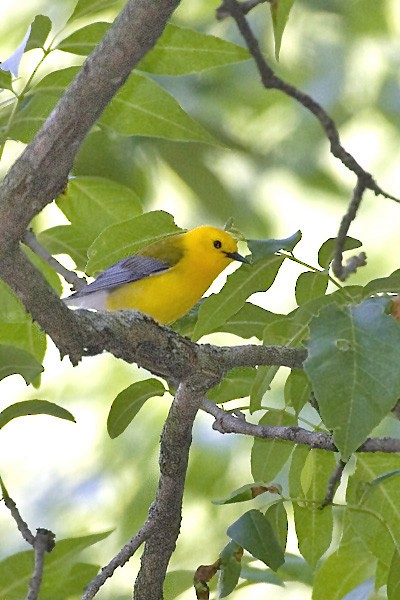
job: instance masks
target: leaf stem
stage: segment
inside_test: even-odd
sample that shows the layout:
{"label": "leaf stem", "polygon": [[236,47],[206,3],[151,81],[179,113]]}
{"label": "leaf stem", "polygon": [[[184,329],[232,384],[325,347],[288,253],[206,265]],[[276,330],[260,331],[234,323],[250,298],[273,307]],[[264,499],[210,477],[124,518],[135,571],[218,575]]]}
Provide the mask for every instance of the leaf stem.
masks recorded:
{"label": "leaf stem", "polygon": [[327,275],[329,281],[333,284],[338,288],[342,289],[345,286],[343,286],[325,270],[314,266],[307,263],[296,257],[292,252],[282,250],[276,253],[310,270],[311,271]]}

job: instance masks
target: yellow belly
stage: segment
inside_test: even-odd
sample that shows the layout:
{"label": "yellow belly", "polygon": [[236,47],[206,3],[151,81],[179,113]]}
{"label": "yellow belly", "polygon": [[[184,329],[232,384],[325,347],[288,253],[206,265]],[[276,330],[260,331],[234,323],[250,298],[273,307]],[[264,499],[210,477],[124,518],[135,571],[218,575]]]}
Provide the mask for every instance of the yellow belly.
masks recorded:
{"label": "yellow belly", "polygon": [[214,276],[210,275],[204,276],[198,273],[196,278],[189,278],[180,270],[173,268],[165,272],[151,276],[141,280],[121,286],[110,293],[106,302],[106,309],[112,310],[135,309],[149,315],[159,322],[167,324],[173,322],[187,313],[197,302],[212,283]]}

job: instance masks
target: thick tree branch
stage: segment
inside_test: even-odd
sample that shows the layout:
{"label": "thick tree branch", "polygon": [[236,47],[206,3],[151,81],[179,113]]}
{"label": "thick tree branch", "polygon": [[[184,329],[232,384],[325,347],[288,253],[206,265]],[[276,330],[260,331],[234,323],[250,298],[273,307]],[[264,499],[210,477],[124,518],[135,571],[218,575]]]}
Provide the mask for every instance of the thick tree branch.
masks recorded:
{"label": "thick tree branch", "polygon": [[[212,428],[221,433],[237,433],[265,439],[274,439],[290,441],[294,443],[308,446],[314,448],[337,452],[337,449],[332,440],[332,437],[327,433],[316,431],[312,432],[299,427],[285,426],[270,426],[253,424],[248,422],[242,417],[239,418],[230,413],[226,412],[215,404],[203,398],[201,408],[206,412],[214,416],[215,420]],[[357,452],[371,452],[400,453],[400,439],[386,438],[369,438],[358,448]]]}
{"label": "thick tree branch", "polygon": [[182,501],[194,420],[201,403],[202,396],[209,383],[202,373],[198,379],[194,373],[189,381],[180,385],[166,421],[161,438],[160,453],[160,476],[157,494],[149,512],[149,519],[155,520],[155,526],[146,544],[141,560],[141,566],[134,588],[134,600],[163,600],[163,584],[168,564],[176,543],[180,528]]}
{"label": "thick tree branch", "polygon": [[18,247],[32,218],[64,190],[74,158],[83,139],[109,102],[141,59],[153,46],[162,32],[171,14],[180,0],[163,0],[153,3],[142,0],[129,0],[124,8],[100,43],[88,58],[77,76],[48,118],[39,132],[10,170],[0,187],[0,276],[10,287],[39,324],[52,338],[62,355],[69,354],[73,363],[78,361],[82,341],[77,321],[67,308],[58,301],[46,284],[43,278],[33,267]]}
{"label": "thick tree branch", "polygon": [[180,0],[160,0],[155,3],[144,0],[128,0],[127,4],[99,44],[87,59],[79,73],[48,118],[39,132],[10,170],[0,188],[1,203],[0,212],[0,237],[3,250],[22,238],[32,218],[64,190],[74,158],[83,139],[112,98],[144,55],[151,49],[161,34],[171,14]]}
{"label": "thick tree branch", "polygon": [[10,170],[0,188],[0,275],[16,294],[33,317],[52,338],[63,354],[69,354],[74,363],[79,357],[75,347],[81,347],[81,339],[76,320],[48,288],[44,281],[18,248],[18,242],[22,239],[31,220],[47,204],[63,191],[76,153],[84,137],[131,71],[157,40],[179,0],[161,0],[155,4],[142,0],[129,0],[127,4],[99,45],[88,58],[78,75],[48,118],[40,131]]}

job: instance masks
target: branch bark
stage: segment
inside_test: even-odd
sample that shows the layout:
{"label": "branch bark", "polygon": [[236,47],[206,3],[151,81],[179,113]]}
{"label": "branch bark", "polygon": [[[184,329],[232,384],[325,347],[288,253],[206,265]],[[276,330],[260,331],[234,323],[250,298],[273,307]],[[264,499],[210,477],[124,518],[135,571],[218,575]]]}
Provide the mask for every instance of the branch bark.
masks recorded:
{"label": "branch bark", "polygon": [[[87,588],[85,600],[94,597],[101,585],[145,540],[145,548],[134,594],[137,600],[157,600],[162,597],[162,587],[166,569],[179,532],[183,491],[191,439],[192,426],[206,389],[217,383],[227,370],[236,366],[277,365],[300,368],[306,356],[305,350],[280,347],[252,346],[225,348],[198,345],[157,324],[151,319],[130,311],[113,314],[97,314],[84,311],[70,311],[55,295],[27,258],[20,245],[31,219],[64,190],[75,155],[84,137],[131,71],[152,47],[161,33],[179,0],[159,0],[156,4],[145,0],[130,0],[102,41],[85,63],[81,71],[49,117],[40,132],[12,167],[0,188],[0,275],[16,294],[33,317],[52,338],[62,355],[68,354],[74,364],[84,355],[99,354],[106,350],[129,362],[134,362],[165,378],[179,388],[164,428],[161,443],[159,488],[145,525]],[[331,144],[331,152],[359,177],[365,177],[365,187],[392,199],[341,145],[335,124],[321,107],[311,98],[277,77],[266,63],[246,21],[235,0],[226,0],[225,4],[233,14],[257,63],[265,87],[279,89],[300,103],[318,118]],[[216,417],[215,429],[260,437],[273,437],[336,451],[329,434],[309,432],[300,428],[268,428],[247,423],[203,402],[208,411]],[[359,451],[377,451],[400,452],[399,440],[378,439],[366,441]],[[37,566],[33,580],[39,576],[43,565],[43,545],[38,542]]]}
{"label": "branch bark", "polygon": [[202,397],[207,386],[207,380],[202,373],[197,377],[195,373],[188,381],[180,385],[166,421],[161,438],[159,463],[160,467],[160,476],[157,494],[149,512],[149,518],[154,519],[155,525],[153,532],[147,541],[141,560],[141,567],[135,583],[133,600],[163,600],[163,584],[168,564],[175,547],[180,528],[182,501],[194,420],[201,403]]}
{"label": "branch bark", "polygon": [[[63,306],[48,287],[43,278],[34,268],[18,246],[33,217],[64,190],[73,161],[83,139],[109,102],[141,59],[154,45],[180,0],[164,0],[154,3],[143,0],[129,0],[100,43],[85,62],[81,70],[48,118],[39,132],[12,167],[0,187],[0,276],[16,294],[33,317],[52,338],[60,350],[61,355],[69,354],[74,364],[80,359],[75,350],[75,340],[82,340],[76,321],[67,307]],[[59,323],[63,323],[61,335]]]}
{"label": "branch bark", "polygon": [[[309,431],[300,427],[286,426],[276,426],[260,425],[249,423],[241,416],[239,417],[225,411],[212,402],[203,398],[201,407],[206,412],[212,415],[215,419],[213,429],[222,433],[233,433],[247,435],[264,439],[274,439],[290,441],[297,444],[306,445],[313,448],[336,452],[337,449],[333,442],[331,435],[327,433],[318,431]],[[357,449],[357,452],[367,452],[400,453],[400,439],[386,437],[380,438],[367,438],[365,442]]]}

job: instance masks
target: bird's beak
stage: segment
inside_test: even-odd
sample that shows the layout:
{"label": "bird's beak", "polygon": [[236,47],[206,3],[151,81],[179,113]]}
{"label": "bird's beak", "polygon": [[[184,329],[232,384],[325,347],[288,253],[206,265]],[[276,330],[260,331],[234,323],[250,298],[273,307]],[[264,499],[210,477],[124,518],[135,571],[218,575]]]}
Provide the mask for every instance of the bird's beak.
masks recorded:
{"label": "bird's beak", "polygon": [[245,257],[241,255],[237,252],[225,252],[226,256],[231,259],[237,261],[247,264],[250,264],[250,261]]}

